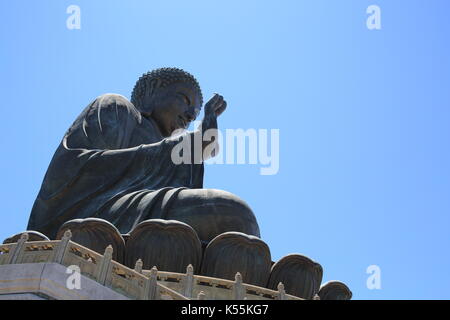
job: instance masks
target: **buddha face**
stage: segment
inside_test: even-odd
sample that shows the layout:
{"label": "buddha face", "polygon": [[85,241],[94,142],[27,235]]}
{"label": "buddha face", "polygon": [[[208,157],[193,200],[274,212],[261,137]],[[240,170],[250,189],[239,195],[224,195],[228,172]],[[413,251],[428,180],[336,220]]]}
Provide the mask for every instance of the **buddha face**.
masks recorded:
{"label": "buddha face", "polygon": [[151,111],[147,116],[144,111],[142,115],[151,117],[156,123],[160,131],[164,137],[171,136],[172,132],[178,129],[185,129],[189,127],[190,122],[196,119],[200,111],[201,107],[200,95],[194,86],[188,83],[174,83],[163,88],[157,88],[154,93],[144,104],[148,106]]}

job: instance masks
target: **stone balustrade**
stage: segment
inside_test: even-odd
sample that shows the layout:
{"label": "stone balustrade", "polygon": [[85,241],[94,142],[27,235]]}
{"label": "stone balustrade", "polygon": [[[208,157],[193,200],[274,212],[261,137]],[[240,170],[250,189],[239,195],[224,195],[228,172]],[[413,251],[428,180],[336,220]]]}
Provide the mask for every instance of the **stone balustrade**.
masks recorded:
{"label": "stone balustrade", "polygon": [[37,241],[28,242],[28,233],[23,233],[16,243],[0,244],[0,265],[13,264],[55,262],[65,266],[75,265],[79,267],[82,274],[115,291],[133,299],[148,300],[158,299],[171,300],[203,299],[270,300],[302,300],[302,299],[285,293],[281,283],[277,291],[243,283],[241,275],[237,273],[234,281],[198,275],[194,275],[193,268],[190,264],[185,274],[172,272],[158,271],[155,266],[150,270],[142,270],[142,260],[138,260],[134,269],[129,268],[113,260],[113,251],[112,246],[108,246],[103,255],[76,243],[71,240],[71,231],[67,230],[61,240]]}
{"label": "stone balustrade", "polygon": [[25,232],[17,243],[13,243],[0,245],[0,265],[13,264],[55,262],[68,267],[75,265],[79,267],[82,274],[132,299],[151,300],[155,299],[178,300],[188,300],[185,296],[157,282],[155,277],[148,277],[141,273],[120,264],[112,259],[112,247],[108,247],[103,255],[82,246],[70,240],[71,236],[70,231],[67,231],[61,240],[49,241],[37,241],[27,242],[28,237]]}
{"label": "stone balustrade", "polygon": [[[183,294],[187,297],[196,297],[202,292],[206,299],[243,300],[303,300],[303,299],[284,293],[284,285],[279,286],[278,291],[276,291],[253,285],[243,283],[239,273],[238,272],[234,281],[198,275],[193,275],[189,265],[185,274],[179,273],[160,271],[157,272],[157,278],[159,282],[172,289]],[[151,272],[148,270],[143,270],[143,275],[147,275]]]}

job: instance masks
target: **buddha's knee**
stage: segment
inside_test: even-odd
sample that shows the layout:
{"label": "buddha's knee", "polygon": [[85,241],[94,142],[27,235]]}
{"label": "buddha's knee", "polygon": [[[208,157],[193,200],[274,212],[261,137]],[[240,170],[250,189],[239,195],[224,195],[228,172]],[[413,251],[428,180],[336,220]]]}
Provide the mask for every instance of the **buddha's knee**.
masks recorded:
{"label": "buddha's knee", "polygon": [[256,218],[253,212],[246,202],[238,196],[226,191],[214,189],[203,189],[206,194],[206,198],[204,202],[208,211],[212,212],[220,217],[219,223],[229,224],[230,228],[234,227],[240,230],[225,230],[228,231],[238,231],[253,235],[260,237],[260,233]]}
{"label": "buddha's knee", "polygon": [[178,194],[178,198],[171,209],[167,218],[181,221],[189,224],[198,232],[200,239],[207,241],[224,232],[231,231],[236,231],[260,237],[260,231],[255,216],[250,208],[244,200],[233,194],[222,190],[212,189],[187,189],[182,191]]}

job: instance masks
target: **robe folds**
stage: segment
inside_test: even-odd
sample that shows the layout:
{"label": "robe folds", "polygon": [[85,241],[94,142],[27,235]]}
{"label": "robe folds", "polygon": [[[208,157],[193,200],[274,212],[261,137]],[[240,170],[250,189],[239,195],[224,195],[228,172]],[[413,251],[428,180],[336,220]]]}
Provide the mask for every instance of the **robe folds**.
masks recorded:
{"label": "robe folds", "polygon": [[185,137],[181,135],[175,137],[163,138],[153,120],[146,118],[123,96],[114,94],[106,94],[97,98],[85,108],[65,134],[53,157],[46,173],[40,190],[32,208],[27,230],[35,230],[54,238],[59,227],[65,222],[72,219],[94,217],[104,219],[115,225],[122,234],[127,233],[141,221],[156,218],[164,219],[179,191],[186,188],[203,188],[203,164],[174,164],[171,158],[172,148]]}

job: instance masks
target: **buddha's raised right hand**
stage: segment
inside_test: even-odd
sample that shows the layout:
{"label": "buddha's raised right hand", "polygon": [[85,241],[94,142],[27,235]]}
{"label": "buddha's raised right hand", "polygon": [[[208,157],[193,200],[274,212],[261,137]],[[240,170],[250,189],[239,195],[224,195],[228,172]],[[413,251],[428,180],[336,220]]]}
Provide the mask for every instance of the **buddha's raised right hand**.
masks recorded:
{"label": "buddha's raised right hand", "polygon": [[223,96],[220,95],[216,93],[205,105],[205,118],[216,118],[220,115],[226,110],[227,104],[223,97]]}

